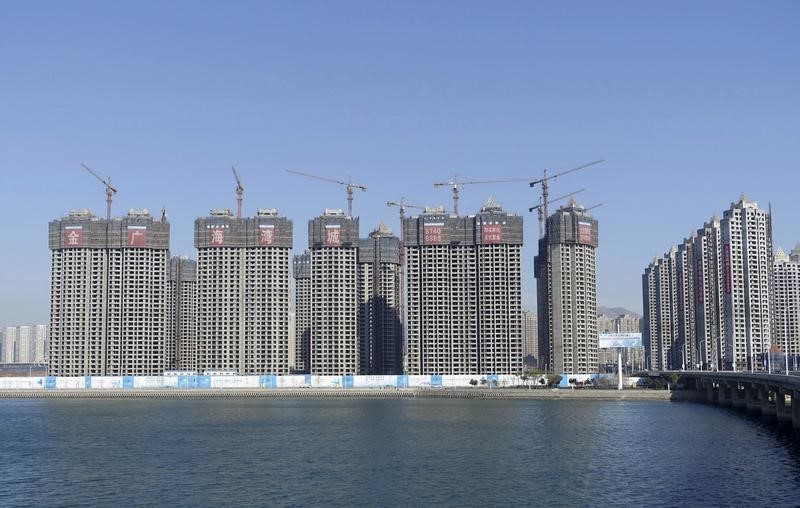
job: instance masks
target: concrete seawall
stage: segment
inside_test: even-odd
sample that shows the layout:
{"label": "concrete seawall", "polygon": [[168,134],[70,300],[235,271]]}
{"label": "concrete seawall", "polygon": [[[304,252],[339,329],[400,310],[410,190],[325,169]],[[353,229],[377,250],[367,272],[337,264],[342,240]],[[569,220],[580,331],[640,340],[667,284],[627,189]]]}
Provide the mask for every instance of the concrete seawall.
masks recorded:
{"label": "concrete seawall", "polygon": [[291,399],[308,398],[370,398],[374,399],[397,398],[461,399],[528,400],[594,400],[617,401],[691,401],[704,400],[703,395],[693,391],[618,390],[585,390],[465,389],[327,389],[310,388],[312,389],[95,389],[53,390],[37,389],[15,390],[0,390],[0,399],[76,399],[181,398],[287,398]]}

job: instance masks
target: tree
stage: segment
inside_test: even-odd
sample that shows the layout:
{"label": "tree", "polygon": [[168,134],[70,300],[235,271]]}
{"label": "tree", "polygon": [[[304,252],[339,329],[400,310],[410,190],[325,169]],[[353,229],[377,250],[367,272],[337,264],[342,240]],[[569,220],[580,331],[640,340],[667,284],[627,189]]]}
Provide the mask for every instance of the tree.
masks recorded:
{"label": "tree", "polygon": [[471,379],[469,382],[470,385],[472,386],[476,386],[478,385],[478,381],[474,379]]}
{"label": "tree", "polygon": [[561,383],[562,377],[562,376],[555,374],[551,374],[547,376],[547,385],[551,387],[553,386],[557,386]]}

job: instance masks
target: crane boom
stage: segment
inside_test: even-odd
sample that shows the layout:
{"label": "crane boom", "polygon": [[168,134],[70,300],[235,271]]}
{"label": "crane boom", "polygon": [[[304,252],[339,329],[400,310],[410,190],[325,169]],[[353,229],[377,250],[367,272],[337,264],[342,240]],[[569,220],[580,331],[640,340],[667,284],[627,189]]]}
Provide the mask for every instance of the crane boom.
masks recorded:
{"label": "crane boom", "polygon": [[575,167],[571,168],[553,175],[549,176],[543,176],[543,178],[536,180],[530,182],[530,187],[534,187],[536,184],[540,184],[554,179],[558,177],[598,164],[604,162],[604,158],[599,160],[594,161]]}
{"label": "crane boom", "polygon": [[85,164],[81,163],[81,166],[86,170],[93,176],[99,180],[105,186],[106,190],[107,216],[107,220],[110,221],[111,219],[111,212],[113,196],[118,191],[111,185],[110,178],[104,179],[101,177],[94,171]]}
{"label": "crane boom", "polygon": [[311,174],[292,170],[285,170],[289,173],[307,177],[341,185],[346,187],[348,206],[348,217],[352,217],[353,189],[359,189],[363,191],[367,191],[367,187],[363,185],[353,183],[349,177],[347,182],[346,182]]}
{"label": "crane boom", "polygon": [[[587,189],[579,189],[579,190],[571,192],[550,200],[547,204],[551,204],[567,198],[582,192]],[[538,210],[544,207],[544,202],[529,208],[529,212],[533,212],[534,210]]]}

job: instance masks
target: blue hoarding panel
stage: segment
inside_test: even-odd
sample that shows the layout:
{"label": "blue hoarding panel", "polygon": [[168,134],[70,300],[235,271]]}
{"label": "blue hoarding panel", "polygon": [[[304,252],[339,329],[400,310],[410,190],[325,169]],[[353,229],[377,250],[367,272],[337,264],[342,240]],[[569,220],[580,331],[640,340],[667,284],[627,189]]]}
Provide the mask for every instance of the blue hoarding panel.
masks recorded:
{"label": "blue hoarding panel", "polygon": [[494,374],[492,375],[487,375],[487,382],[495,386],[499,383],[499,379],[498,375]]}
{"label": "blue hoarding panel", "polygon": [[123,388],[127,389],[131,389],[134,388],[134,377],[132,376],[124,376],[123,379]]}
{"label": "blue hoarding panel", "polygon": [[196,376],[196,388],[211,388],[211,380],[210,376],[202,375],[198,376]]}
{"label": "blue hoarding panel", "polygon": [[409,384],[408,377],[407,375],[398,375],[397,377],[396,386],[399,388],[408,388]]}
{"label": "blue hoarding panel", "polygon": [[49,376],[45,378],[45,389],[55,389],[56,387],[56,378],[51,376]]}
{"label": "blue hoarding panel", "polygon": [[354,383],[353,376],[351,375],[343,375],[342,378],[342,387],[345,388],[353,388]]}
{"label": "blue hoarding panel", "polygon": [[91,387],[92,383],[91,376],[85,376],[84,384],[84,388],[87,389],[91,389],[92,385]]}
{"label": "blue hoarding panel", "polygon": [[442,386],[442,375],[431,375],[431,386]]}
{"label": "blue hoarding panel", "polygon": [[307,386],[311,386],[312,382],[312,377],[310,374],[306,374],[304,377],[304,382]]}
{"label": "blue hoarding panel", "polygon": [[260,375],[259,378],[259,384],[261,388],[277,388],[277,379],[275,375]]}

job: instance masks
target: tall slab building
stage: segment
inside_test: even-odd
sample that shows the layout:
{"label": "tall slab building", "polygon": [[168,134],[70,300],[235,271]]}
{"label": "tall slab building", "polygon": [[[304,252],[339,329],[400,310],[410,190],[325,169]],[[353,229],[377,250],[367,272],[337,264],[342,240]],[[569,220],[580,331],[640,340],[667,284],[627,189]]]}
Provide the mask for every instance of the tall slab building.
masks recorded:
{"label": "tall slab building", "polygon": [[523,242],[521,217],[505,211],[491,198],[475,216],[459,217],[445,213],[443,209],[427,209],[419,216],[407,219],[403,222],[407,289],[406,371],[410,374],[509,374],[522,371],[521,249]]}
{"label": "tall slab building", "polygon": [[311,299],[311,254],[307,251],[293,257],[293,277],[295,281],[295,320],[294,337],[295,345],[294,349],[295,355],[293,368],[297,372],[305,373],[310,372],[311,358],[311,318],[312,314]]}
{"label": "tall slab building", "polygon": [[357,256],[359,244],[359,219],[345,215],[341,210],[327,209],[324,214],[309,221],[308,228],[308,241],[311,271],[310,286],[310,306],[312,310],[310,324],[310,373],[318,375],[360,374],[360,354],[358,331]]}
{"label": "tall slab building", "polygon": [[725,367],[737,370],[759,370],[763,368],[762,355],[768,352],[773,336],[771,325],[772,307],[773,274],[771,220],[769,213],[743,195],[739,200],[726,210],[720,223],[722,241],[723,283],[725,318]]}
{"label": "tall slab building", "polygon": [[775,262],[775,295],[774,299],[775,305],[775,316],[774,343],[778,345],[783,353],[793,356],[800,355],[800,242],[788,255],[779,248],[774,256]]}
{"label": "tall slab building", "polygon": [[96,218],[87,210],[74,212],[49,224],[49,245],[51,252],[51,283],[49,373],[56,376],[111,375],[160,375],[167,365],[167,277],[169,265],[169,225],[165,217],[155,221],[146,210],[131,210],[124,218],[108,220]]}
{"label": "tall slab building", "polygon": [[716,214],[698,230],[695,240],[695,269],[696,335],[699,370],[713,370],[723,368],[725,355],[724,293],[722,271],[722,247],[720,222]]}
{"label": "tall slab building", "polygon": [[170,262],[168,291],[169,299],[169,315],[168,324],[169,328],[168,357],[168,365],[170,369],[194,371],[198,370],[197,312],[197,262],[185,256],[174,256]]}
{"label": "tall slab building", "polygon": [[292,246],[292,223],[272,209],[260,209],[255,217],[235,218],[229,210],[212,211],[210,216],[195,220],[194,242],[198,253],[197,268],[197,371],[234,371],[240,375],[271,374],[285,374],[289,372],[289,253]]}
{"label": "tall slab building", "polygon": [[596,273],[596,250],[598,246],[598,222],[581,206],[571,199],[569,204],[547,218],[545,237],[539,240],[539,253],[535,259],[535,272],[537,280],[537,296],[541,366],[545,367],[552,372],[570,374],[588,374],[598,372],[597,302]]}
{"label": "tall slab building", "polygon": [[358,323],[360,352],[360,374],[372,375],[383,374],[388,375],[401,373],[403,369],[402,340],[402,328],[400,309],[402,296],[401,289],[400,241],[385,224],[381,224],[378,228],[370,233],[368,238],[360,240],[358,252],[358,283],[359,305]]}

